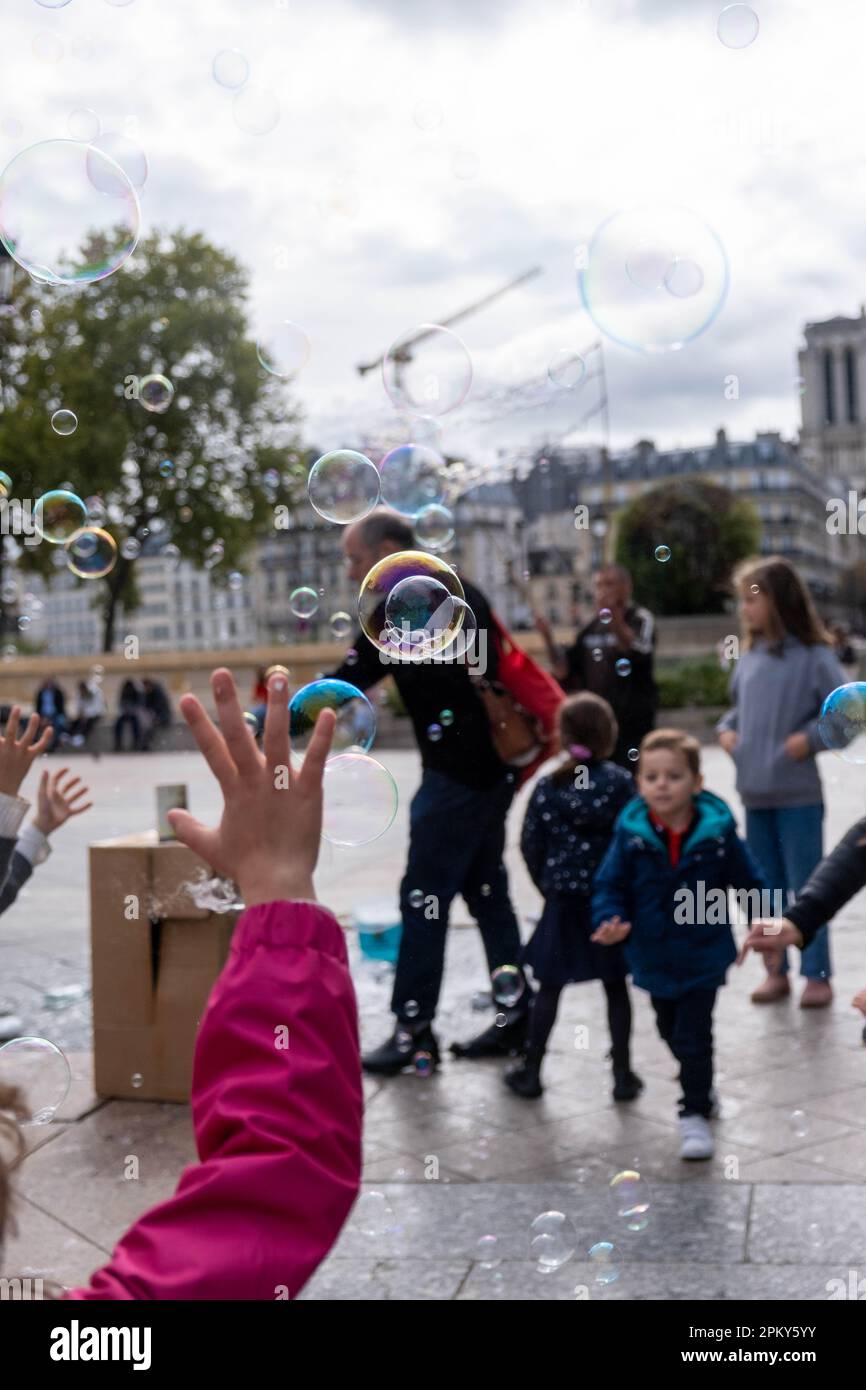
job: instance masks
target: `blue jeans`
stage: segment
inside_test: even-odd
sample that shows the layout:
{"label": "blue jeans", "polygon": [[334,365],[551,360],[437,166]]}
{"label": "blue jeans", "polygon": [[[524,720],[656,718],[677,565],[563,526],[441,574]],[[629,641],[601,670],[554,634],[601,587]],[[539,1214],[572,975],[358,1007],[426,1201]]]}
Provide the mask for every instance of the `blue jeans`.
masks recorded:
{"label": "blue jeans", "polygon": [[[746,809],[746,842],[761,867],[771,890],[780,890],[783,902],[790,902],[803,886],[823,856],[822,838],[823,804],[796,807],[784,807],[769,809]],[[812,979],[829,980],[831,969],[828,927],[824,924],[802,954],[801,973]],[[788,964],[786,951],[783,955],[782,972],[787,974]]]}
{"label": "blue jeans", "polygon": [[[451,901],[460,892],[480,929],[490,972],[503,964],[517,964],[521,948],[519,926],[509,897],[507,875],[503,862],[506,818],[516,783],[505,779],[491,790],[471,789],[440,773],[425,770],[420,787],[411,804],[408,861],[400,892],[403,928],[391,1005],[400,1022],[432,1021],[436,1011],[444,964],[446,932]],[[413,1002],[419,1006],[406,1013],[406,1005]]]}

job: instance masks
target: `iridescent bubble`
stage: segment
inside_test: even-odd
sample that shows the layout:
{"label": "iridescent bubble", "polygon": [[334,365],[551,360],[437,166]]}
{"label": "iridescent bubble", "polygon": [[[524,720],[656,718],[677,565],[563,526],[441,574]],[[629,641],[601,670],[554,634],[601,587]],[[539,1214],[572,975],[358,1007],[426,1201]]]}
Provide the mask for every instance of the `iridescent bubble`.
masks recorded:
{"label": "iridescent bubble", "polygon": [[331,616],[329,623],[330,631],[335,640],[343,640],[351,634],[353,627],[353,621],[350,615],[343,611],[339,611]]}
{"label": "iridescent bubble", "polygon": [[12,490],[13,482],[9,474],[4,471],[0,470],[0,495],[5,496]]}
{"label": "iridescent bubble", "polygon": [[654,558],[661,563],[665,563],[669,561],[672,553],[669,547],[665,545],[658,545],[654,551]]}
{"label": "iridescent bubble", "polygon": [[417,910],[424,906],[425,895],[422,889],[412,889],[408,895],[408,902],[411,907]]}
{"label": "iridescent bubble", "polygon": [[78,425],[78,420],[76,415],[72,411],[65,409],[61,409],[52,413],[51,420],[51,426],[55,433],[61,436],[68,436],[74,433]]}
{"label": "iridescent bubble", "polygon": [[[148,170],[147,158],[139,146],[127,137],[116,132],[107,132],[91,142],[90,151],[87,157],[87,170],[89,179],[99,191],[114,198],[122,195],[124,183],[128,181],[139,193],[147,182]],[[119,175],[115,166],[119,166],[123,176]],[[107,157],[100,158],[96,151]]]}
{"label": "iridescent bubble", "polygon": [[691,210],[673,205],[652,205],[615,213],[598,228],[589,247],[587,265],[578,276],[583,303],[598,328],[609,338],[629,348],[646,352],[675,351],[706,330],[718,315],[727,294],[729,277],[726,253],[714,231]]}
{"label": "iridescent bubble", "polygon": [[791,1127],[796,1137],[807,1137],[810,1127],[808,1118],[804,1111],[797,1109],[792,1112],[790,1118]]}
{"label": "iridescent bubble", "polygon": [[250,730],[254,736],[257,736],[259,731],[259,720],[257,715],[250,711],[243,711],[243,721]]}
{"label": "iridescent bubble", "polygon": [[427,727],[427,737],[430,742],[440,742],[443,736],[443,730],[441,725],[435,722]]}
{"label": "iridescent bubble", "polygon": [[53,544],[65,544],[74,533],[84,526],[87,519],[86,507],[82,500],[72,492],[63,490],[54,490],[42,495],[36,502],[33,513],[35,529],[42,538]]}
{"label": "iridescent bubble", "polygon": [[397,812],[398,794],[394,778],[384,766],[368,755],[359,753],[343,753],[326,761],[324,776],[324,808],[322,837],[333,844],[350,847],[368,844],[385,833],[393,822]]}
{"label": "iridescent bubble", "polygon": [[625,658],[619,658],[615,664],[615,670],[618,675],[622,677],[628,676],[632,671],[631,662]]}
{"label": "iridescent bubble", "polygon": [[402,1013],[408,1018],[414,1018],[418,1016],[420,1012],[420,1005],[414,1000],[409,999],[403,1006]]}
{"label": "iridescent bubble", "polygon": [[618,1217],[622,1220],[628,1229],[634,1232],[644,1231],[649,1223],[650,1200],[647,1185],[636,1170],[625,1170],[615,1175],[611,1181],[610,1188]]}
{"label": "iridescent bubble", "polygon": [[[141,215],[135,190],[118,165],[105,154],[82,142],[70,140],[47,140],[31,146],[13,157],[0,176],[0,238],[16,262],[42,281],[70,285],[95,282],[113,274],[129,258],[138,241]],[[89,166],[112,182],[111,197],[101,193],[89,176]]]}
{"label": "iridescent bubble", "polygon": [[639,759],[639,749],[632,747],[627,752],[627,757],[630,762],[637,762]]}
{"label": "iridescent bubble", "polygon": [[164,479],[172,476],[174,472],[174,464],[169,460],[164,460],[159,466],[159,473]]}
{"label": "iridescent bubble", "polygon": [[454,721],[454,713],[449,709],[444,709],[439,716],[440,723],[445,727],[450,727]]}
{"label": "iridescent bubble", "polygon": [[612,613],[610,609],[606,608],[602,608],[599,612],[599,618],[603,625],[609,625],[612,620]]}
{"label": "iridescent bubble", "polygon": [[430,1077],[435,1072],[435,1062],[431,1053],[427,1051],[417,1051],[413,1056],[413,1065],[417,1076],[424,1078]]}
{"label": "iridescent bubble", "polygon": [[730,49],[742,49],[748,47],[757,37],[760,25],[758,15],[748,5],[737,3],[725,7],[720,13],[717,24],[717,33],[721,42]]}
{"label": "iridescent bubble", "polygon": [[[455,621],[460,621],[460,626],[452,642],[447,649],[447,660],[477,665],[480,657],[477,628],[477,620],[472,609],[465,601],[455,597],[453,600]],[[440,722],[445,722],[440,716]],[[453,723],[453,712],[451,716]]]}
{"label": "iridescent bubble", "polygon": [[326,678],[307,684],[295,693],[289,705],[290,735],[294,749],[303,750],[308,744],[319,715],[325,708],[335,711],[337,718],[332,745],[332,753],[336,754],[353,747],[367,753],[374,741],[376,730],[376,715],[370,702],[364,694],[352,684],[335,678]]}
{"label": "iridescent bubble", "polygon": [[314,588],[307,586],[300,586],[292,591],[290,598],[290,610],[296,617],[307,620],[313,617],[319,608],[319,596]]}
{"label": "iridescent bubble", "polygon": [[573,389],[580,385],[586,376],[586,366],[582,357],[571,349],[564,348],[557,351],[552,358],[548,367],[548,375],[553,384],[563,389]]}
{"label": "iridescent bubble", "polygon": [[170,380],[161,374],[147,374],[140,379],[138,385],[138,398],[142,406],[151,413],[162,413],[166,411],[173,400],[175,389]]}
{"label": "iridescent bubble", "polygon": [[422,324],[403,335],[392,344],[383,360],[383,381],[386,393],[396,408],[427,416],[440,416],[458,407],[465,399],[472,383],[472,362],[465,345],[451,330],[436,325]]}
{"label": "iridescent bubble", "polygon": [[454,607],[451,593],[440,580],[428,575],[412,575],[394,585],[387,597],[385,608],[385,626],[392,634],[392,642],[428,654],[445,646],[450,636],[454,620]]}
{"label": "iridescent bubble", "polygon": [[607,1241],[599,1241],[588,1250],[588,1257],[594,1268],[594,1274],[595,1282],[601,1285],[609,1285],[620,1278],[620,1270],[615,1261],[616,1253],[614,1245]]}
{"label": "iridescent bubble", "polygon": [[117,560],[117,545],[111,534],[101,528],[89,527],[77,531],[69,540],[66,546],[67,564],[69,569],[78,576],[85,579],[102,578],[112,570]]}
{"label": "iridescent bubble", "polygon": [[446,484],[445,459],[435,450],[425,445],[405,444],[391,450],[383,459],[380,468],[382,502],[404,515],[414,517],[433,504],[441,504],[445,496]]}
{"label": "iridescent bubble", "polygon": [[269,373],[282,379],[289,379],[303,369],[310,357],[310,342],[306,333],[298,324],[285,320],[268,326],[258,340],[256,349],[259,362]]}
{"label": "iridescent bubble", "polygon": [[[374,646],[390,655],[396,651],[395,643],[409,641],[410,654],[422,646],[427,654],[445,650],[458,634],[466,615],[464,590],[456,574],[441,558],[422,551],[402,551],[385,557],[370,569],[361,586],[358,609],[362,629]],[[403,632],[403,618],[409,619],[414,612],[424,619],[423,629],[410,629],[407,638]],[[412,587],[401,588],[389,616],[387,606],[394,590],[411,578]],[[438,628],[429,624],[437,616],[448,620],[447,625]],[[416,642],[411,639],[415,630],[427,633]]]}
{"label": "iridescent bubble", "polygon": [[244,133],[260,136],[270,133],[280,121],[280,106],[276,94],[270,89],[251,84],[236,93],[233,102],[233,115],[236,126]]}
{"label": "iridescent bubble", "polygon": [[503,965],[493,971],[491,977],[491,985],[493,998],[497,1003],[506,1007],[513,1007],[523,995],[525,988],[525,980],[522,970],[514,965]]}
{"label": "iridescent bubble", "polygon": [[449,546],[455,535],[454,519],[453,514],[447,507],[435,503],[421,509],[414,518],[414,531],[418,543],[433,551],[443,550]]}
{"label": "iridescent bubble", "polygon": [[539,1269],[544,1272],[551,1272],[561,1267],[573,1256],[576,1245],[576,1233],[572,1222],[564,1213],[551,1210],[541,1214],[534,1219],[530,1228],[529,1247],[530,1257],[534,1259]]}
{"label": "iridescent bubble", "polygon": [[818,723],[819,734],[825,746],[845,761],[854,764],[866,764],[866,682],[853,682],[837,688],[827,696],[822,706]]}
{"label": "iridescent bubble", "polygon": [[212,74],[215,81],[220,85],[228,89],[233,90],[242,87],[249,77],[249,63],[244,54],[235,49],[225,49],[217,53],[213,60],[212,67]]}
{"label": "iridescent bubble", "polygon": [[367,457],[351,449],[331,451],[317,460],[310,471],[308,482],[308,493],[310,502],[316,512],[327,520],[343,525],[359,520],[375,508],[380,497],[380,476],[375,464]]}
{"label": "iridescent bubble", "polygon": [[77,108],[69,114],[67,121],[67,127],[70,137],[74,140],[90,143],[98,137],[101,127],[100,117],[91,108]]}
{"label": "iridescent bubble", "polygon": [[53,1043],[41,1037],[21,1036],[0,1046],[0,1084],[19,1089],[27,1112],[21,1122],[23,1126],[49,1124],[67,1096],[71,1080],[71,1071],[65,1054]]}

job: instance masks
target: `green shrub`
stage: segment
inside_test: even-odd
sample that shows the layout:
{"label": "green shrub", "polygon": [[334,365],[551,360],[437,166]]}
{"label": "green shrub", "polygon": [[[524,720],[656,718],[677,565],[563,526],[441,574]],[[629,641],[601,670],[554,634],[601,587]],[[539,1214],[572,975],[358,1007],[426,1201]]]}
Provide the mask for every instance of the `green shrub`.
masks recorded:
{"label": "green shrub", "polygon": [[732,672],[723,670],[715,659],[706,659],[662,665],[656,669],[656,681],[659,691],[660,705],[662,709],[727,705],[729,701],[729,688]]}

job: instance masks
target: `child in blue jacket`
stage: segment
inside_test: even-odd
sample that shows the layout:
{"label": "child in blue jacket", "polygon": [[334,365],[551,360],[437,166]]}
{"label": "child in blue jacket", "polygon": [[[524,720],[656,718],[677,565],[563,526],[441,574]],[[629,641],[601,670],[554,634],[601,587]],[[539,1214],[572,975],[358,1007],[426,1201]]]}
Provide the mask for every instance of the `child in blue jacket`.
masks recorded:
{"label": "child in blue jacket", "polygon": [[593,903],[594,941],[610,946],[625,941],[625,954],[635,985],[649,991],[660,1034],[680,1064],[682,1095],[680,1105],[681,1159],[711,1159],[714,1144],[708,1121],[714,1116],[712,1015],[717,992],[737,954],[729,917],[727,889],[746,890],[748,917],[765,915],[760,899],[767,887],[750,853],[737,834],[733,817],[724,800],[702,789],[699,745],[693,737],[674,729],[658,729],[641,742],[637,796],[622,811],[608,852],[596,876]]}

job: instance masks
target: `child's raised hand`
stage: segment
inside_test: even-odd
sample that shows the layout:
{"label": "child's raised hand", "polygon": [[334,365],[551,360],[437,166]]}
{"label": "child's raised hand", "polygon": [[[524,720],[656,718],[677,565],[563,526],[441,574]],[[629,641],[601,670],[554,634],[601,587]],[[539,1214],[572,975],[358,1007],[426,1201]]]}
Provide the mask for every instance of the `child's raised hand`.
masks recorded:
{"label": "child's raised hand", "polygon": [[798,929],[786,918],[778,919],[757,919],[752,921],[750,930],[737,955],[737,964],[741,966],[750,950],[756,951],[763,955],[768,969],[772,971],[775,966],[781,964],[782,951],[789,945],[802,947],[803,939]]}
{"label": "child's raised hand", "polygon": [[300,771],[290,768],[288,681],[278,672],[270,676],[261,751],[245,721],[231,673],[223,667],[213,672],[211,682],[221,728],[217,729],[195,696],[183,696],[179,706],[223,793],[224,805],[220,825],[212,830],[183,810],[171,810],[168,818],[178,838],[221,874],[235,880],[246,906],[280,900],[315,899],[312,876],[318,858],[322,820],[322,777],[337,718],[331,710],[320,713]]}
{"label": "child's raised hand", "polygon": [[592,935],[590,939],[594,942],[606,945],[614,945],[624,940],[631,931],[631,923],[623,921],[618,915],[603,922]]}
{"label": "child's raised hand", "polygon": [[90,800],[81,805],[81,798],[88,796],[91,790],[82,783],[78,776],[71,776],[65,782],[69,768],[62,768],[50,774],[46,769],[40,779],[37,801],[37,812],[33,819],[34,826],[47,836],[62,825],[71,817],[82,813],[93,806]]}
{"label": "child's raised hand", "polygon": [[41,737],[36,741],[40,720],[38,714],[32,713],[19,740],[17,737],[21,712],[20,705],[12,708],[6,726],[5,736],[0,736],[0,792],[12,796],[17,796],[20,787],[33,761],[46,750],[51,740],[52,730],[50,726],[46,727]]}

